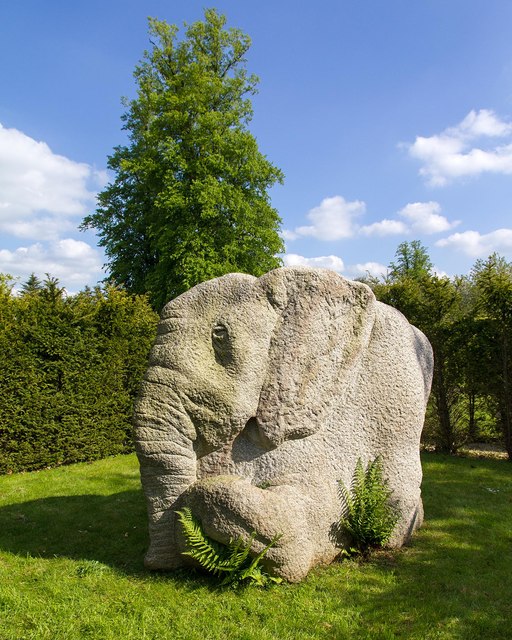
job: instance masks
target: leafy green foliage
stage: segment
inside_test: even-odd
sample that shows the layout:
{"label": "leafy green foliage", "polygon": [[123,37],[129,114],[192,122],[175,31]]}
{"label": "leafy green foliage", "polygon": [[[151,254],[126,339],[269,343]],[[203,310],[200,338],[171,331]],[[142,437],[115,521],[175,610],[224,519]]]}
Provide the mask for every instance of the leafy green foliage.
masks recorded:
{"label": "leafy green foliage", "polygon": [[472,284],[462,278],[453,279],[436,275],[426,249],[417,241],[399,244],[396,254],[396,263],[391,262],[389,275],[382,282],[368,281],[378,299],[398,309],[428,337],[434,352],[434,368],[431,392],[423,436],[423,442],[439,451],[454,453],[471,436],[476,437],[475,417],[484,404],[476,397],[482,389],[478,382],[481,378],[481,365],[478,361],[481,355],[481,343],[477,337],[482,325],[475,324]]}
{"label": "leafy green foliage", "polygon": [[248,74],[244,64],[251,40],[238,29],[225,29],[226,18],[209,8],[201,21],[189,25],[182,40],[178,38],[178,28],[156,19],[148,20],[152,46],[134,72],[139,94],[133,101],[125,100],[124,129],[129,135],[129,145],[116,147],[107,164],[116,177],[99,195],[97,211],[84,219],[82,227],[96,229],[107,256],[111,279],[133,293],[148,293],[153,306],[160,309],[165,302],[201,281],[236,271],[260,275],[282,264],[276,255],[285,249],[279,235],[280,217],[271,206],[268,191],[277,182],[282,182],[284,175],[259,152],[256,141],[247,128],[252,116],[250,96],[256,93],[257,77]]}
{"label": "leafy green foliage", "polygon": [[410,242],[404,242],[399,245],[395,253],[396,263],[391,262],[389,266],[389,278],[394,281],[406,278],[417,280],[432,274],[433,265],[426,249],[417,239]]}
{"label": "leafy green foliage", "polygon": [[446,277],[435,274],[426,249],[417,241],[399,244],[396,254],[396,262],[390,263],[388,275],[382,280],[371,278],[363,279],[372,289],[378,299],[398,309],[427,336],[434,350],[434,367],[432,387],[422,438],[424,444],[438,451],[453,453],[468,442],[489,441],[503,444],[512,461],[512,264],[496,254],[476,262],[469,276]]}
{"label": "leafy green foliage", "polygon": [[390,503],[391,493],[383,477],[381,458],[377,457],[374,461],[369,462],[365,471],[360,458],[357,462],[350,490],[341,481],[339,485],[341,494],[345,502],[345,509],[340,523],[342,529],[350,535],[357,551],[364,554],[373,548],[383,547],[389,540],[398,519],[398,514],[395,508]]}
{"label": "leafy green foliage", "polygon": [[271,582],[280,583],[281,579],[267,574],[262,570],[261,561],[271,547],[275,545],[281,536],[277,535],[256,556],[250,557],[251,546],[256,536],[256,532],[252,533],[247,542],[240,537],[227,545],[223,545],[209,538],[203,531],[198,521],[194,518],[190,509],[186,507],[177,512],[188,547],[188,550],[182,553],[196,560],[199,565],[215,576],[222,577],[221,585],[237,586],[246,581],[259,586],[264,586]]}
{"label": "leafy green foliage", "polygon": [[433,273],[433,266],[426,250],[419,241],[400,243],[396,253],[396,263],[391,262],[389,275],[383,283],[379,283],[372,287],[378,299],[397,308],[417,327],[428,337],[434,352],[434,369],[428,416],[434,418],[432,431],[436,449],[448,452],[455,452],[462,442],[457,428],[456,409],[460,395],[460,387],[457,373],[452,365],[455,351],[453,347],[453,319],[458,310],[459,300],[458,288],[448,277],[440,277]]}
{"label": "leafy green foliage", "polygon": [[32,277],[23,288],[20,295],[14,295],[6,283],[2,291],[0,278],[0,435],[0,473],[37,469],[80,461],[86,461],[132,450],[131,423],[132,404],[147,363],[147,358],[155,333],[157,318],[145,298],[133,296],[113,287],[84,291],[72,296],[65,296],[56,279],[48,277],[42,284]]}
{"label": "leafy green foliage", "polygon": [[486,391],[493,399],[497,412],[505,446],[510,459],[512,460],[512,265],[496,254],[492,254],[486,261],[477,261],[473,269],[472,276],[477,295],[475,303],[475,309],[481,323],[486,329],[487,340],[485,344],[488,357],[485,368],[487,379]]}

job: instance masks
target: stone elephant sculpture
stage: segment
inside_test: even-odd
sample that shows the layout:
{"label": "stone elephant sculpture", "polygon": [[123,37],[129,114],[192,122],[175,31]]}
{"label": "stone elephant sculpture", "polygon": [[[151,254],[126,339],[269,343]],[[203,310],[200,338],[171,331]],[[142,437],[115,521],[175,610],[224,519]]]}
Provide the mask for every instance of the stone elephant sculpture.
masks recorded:
{"label": "stone elephant sculpture", "polygon": [[253,551],[258,552],[275,534],[284,534],[265,558],[270,571],[290,581],[300,581],[315,564],[331,562],[340,551],[340,540],[335,531],[342,509],[338,480],[349,486],[358,457],[365,463],[380,454],[390,488],[401,515],[391,542],[400,546],[423,521],[419,440],[434,367],[429,341],[396,310],[377,301],[367,285],[347,280],[332,271],[296,267],[276,269],[259,278],[233,273],[198,285],[165,305],[135,411],[135,442],[149,514],[150,546],[144,561],[149,568],[168,569],[188,563],[175,510],[189,505],[208,535],[221,542],[257,531]]}

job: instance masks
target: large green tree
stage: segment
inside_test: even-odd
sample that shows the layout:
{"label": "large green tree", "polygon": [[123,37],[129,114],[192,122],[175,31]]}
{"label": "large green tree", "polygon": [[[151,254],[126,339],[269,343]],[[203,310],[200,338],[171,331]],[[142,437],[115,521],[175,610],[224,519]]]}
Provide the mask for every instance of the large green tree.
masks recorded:
{"label": "large green tree", "polygon": [[247,129],[253,113],[250,98],[256,91],[257,77],[247,74],[245,57],[250,45],[250,38],[237,29],[225,28],[226,18],[212,9],[205,11],[204,19],[187,27],[183,38],[179,38],[178,28],[156,19],[149,20],[152,49],[147,51],[134,73],[138,89],[136,99],[124,101],[123,129],[128,133],[128,144],[116,147],[107,164],[116,177],[99,195],[97,211],[85,218],[81,228],[95,228],[107,257],[111,280],[133,293],[148,293],[154,306],[158,309],[168,300],[201,281],[235,270],[259,275],[282,264],[276,254],[284,250],[278,231],[281,220],[269,200],[268,190],[283,179],[283,174],[260,153],[255,138]]}

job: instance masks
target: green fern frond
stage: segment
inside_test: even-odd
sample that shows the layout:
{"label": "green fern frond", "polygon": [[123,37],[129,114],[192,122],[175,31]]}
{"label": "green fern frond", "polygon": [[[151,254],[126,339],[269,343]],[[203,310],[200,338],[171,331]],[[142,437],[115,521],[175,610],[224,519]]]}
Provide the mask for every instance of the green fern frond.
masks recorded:
{"label": "green fern frond", "polygon": [[364,553],[373,547],[381,547],[388,542],[398,520],[399,514],[390,502],[392,493],[383,477],[382,460],[378,457],[369,462],[365,471],[360,458],[356,463],[350,491],[345,486],[342,482],[339,482],[340,491],[344,504],[344,510],[340,522],[341,528],[347,532],[353,540],[360,552]]}
{"label": "green fern frond", "polygon": [[[274,582],[278,583],[282,581],[280,578],[272,577],[263,573],[260,564],[261,561],[268,551],[272,547],[277,543],[282,536],[282,534],[276,534],[260,553],[255,556],[248,567],[241,572],[241,579],[249,579],[256,583],[260,584],[260,586],[264,586],[269,579]],[[252,534],[251,540],[255,538],[255,533]]]}
{"label": "green fern frond", "polygon": [[237,586],[245,580],[263,587],[270,581],[275,582],[281,582],[281,578],[275,578],[264,573],[260,565],[262,559],[271,547],[275,545],[280,538],[281,534],[275,536],[264,549],[251,560],[250,553],[252,544],[256,536],[256,532],[252,533],[246,543],[241,536],[234,540],[230,540],[227,546],[210,539],[203,531],[199,522],[195,520],[190,508],[186,507],[177,512],[187,544],[187,550],[183,554],[194,559],[205,569],[216,576],[225,575],[220,585],[228,585]]}
{"label": "green fern frond", "polygon": [[215,575],[219,575],[222,571],[230,571],[230,557],[226,547],[207,537],[204,533],[200,525],[194,518],[190,509],[186,507],[182,510],[176,512],[179,520],[182,525],[184,535],[186,539],[188,548],[183,554],[192,558],[198,562],[203,568]]}

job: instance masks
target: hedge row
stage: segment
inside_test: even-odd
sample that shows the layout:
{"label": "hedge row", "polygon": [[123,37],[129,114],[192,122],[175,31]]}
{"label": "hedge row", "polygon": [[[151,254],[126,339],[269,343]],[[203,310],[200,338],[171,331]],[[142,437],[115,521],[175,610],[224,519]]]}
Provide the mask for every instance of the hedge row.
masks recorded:
{"label": "hedge row", "polygon": [[146,366],[148,354],[155,335],[157,317],[144,297],[133,296],[114,288],[87,290],[73,296],[65,296],[55,280],[50,279],[27,288],[21,295],[13,295],[8,278],[2,277],[0,281],[0,474],[36,469],[82,461],[89,461],[132,450],[131,419],[133,401]]}

